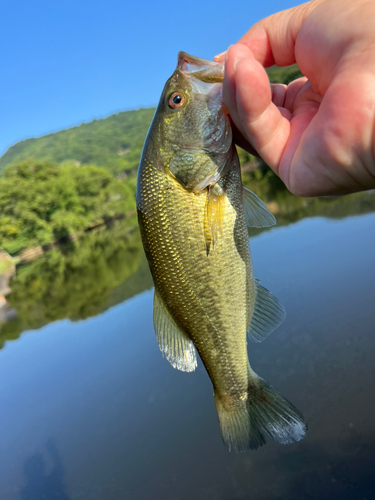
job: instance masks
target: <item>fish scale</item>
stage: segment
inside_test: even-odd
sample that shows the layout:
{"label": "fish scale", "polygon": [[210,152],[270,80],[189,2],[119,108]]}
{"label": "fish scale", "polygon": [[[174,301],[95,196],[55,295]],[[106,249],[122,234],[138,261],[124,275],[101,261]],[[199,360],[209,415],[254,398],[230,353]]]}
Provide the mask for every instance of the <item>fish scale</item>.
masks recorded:
{"label": "fish scale", "polygon": [[[204,221],[206,202],[206,196],[186,192],[176,181],[169,179],[161,172],[151,166],[144,169],[140,182],[146,194],[143,198],[141,191],[139,204],[140,224],[147,240],[145,247],[156,286],[176,317],[179,325],[194,343],[203,361],[216,389],[224,393],[233,393],[234,385],[239,394],[243,393],[247,388],[246,313],[247,309],[246,282],[251,277],[251,259],[248,245],[243,245],[241,252],[247,260],[242,258],[236,247],[233,235],[235,222],[241,227],[240,231],[247,234],[242,205],[235,203],[236,188],[240,187],[239,180],[239,169],[230,171],[229,175],[225,207],[226,218],[223,228],[223,238],[211,255],[207,256],[204,235]],[[227,363],[213,363],[218,354],[225,359]],[[234,338],[226,341],[232,331]],[[228,259],[232,262],[230,266],[225,265]],[[191,254],[197,257],[192,262]],[[149,189],[151,178],[153,189]],[[221,293],[214,292],[220,288]]]}

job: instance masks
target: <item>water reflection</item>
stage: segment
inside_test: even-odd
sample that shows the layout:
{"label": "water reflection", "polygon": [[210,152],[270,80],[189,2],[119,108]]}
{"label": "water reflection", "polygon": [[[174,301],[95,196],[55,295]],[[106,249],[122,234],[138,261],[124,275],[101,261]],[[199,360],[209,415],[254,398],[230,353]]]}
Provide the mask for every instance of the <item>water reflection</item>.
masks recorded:
{"label": "water reflection", "polygon": [[51,438],[46,444],[47,457],[52,464],[52,466],[48,472],[46,462],[42,453],[38,452],[26,460],[24,464],[24,474],[26,482],[26,486],[20,491],[20,500],[49,500],[53,499],[58,500],[70,500],[65,488],[63,469],[59,453],[54,441]]}
{"label": "water reflection", "polygon": [[0,326],[0,341],[16,339],[24,330],[37,329],[53,321],[66,318],[75,321],[99,314],[108,308],[151,286],[151,280],[144,257],[138,230],[133,219],[132,224],[121,222],[105,230],[86,234],[78,240],[52,249],[32,263],[18,266],[16,275],[10,282],[11,293],[7,296],[8,304],[17,311],[17,315],[11,318],[4,324]]}
{"label": "water reflection", "polygon": [[[52,249],[33,262],[17,266],[16,274],[10,283],[11,293],[7,296],[8,306],[14,314],[5,316],[0,322],[0,349],[4,346],[6,341],[17,339],[24,330],[38,329],[49,323],[60,319],[81,320],[101,313],[107,309],[151,287],[152,281],[143,251],[135,216],[129,220],[120,222],[107,229],[86,234],[77,240]],[[368,213],[375,210],[375,192],[359,193],[350,196],[321,199],[309,199],[293,196],[283,187],[274,184],[280,181],[274,176],[265,184],[259,183],[256,191],[266,200],[271,200],[270,207],[277,217],[278,227],[286,225],[304,218],[318,215],[338,219],[353,215]],[[260,230],[251,230],[251,237],[271,228]]]}
{"label": "water reflection", "polygon": [[[228,453],[222,444],[212,393],[212,386],[201,362],[193,374],[178,372],[160,355],[152,324],[152,289],[120,303],[122,298],[140,290],[144,267],[141,259],[135,272],[111,290],[103,308],[119,303],[104,313],[80,322],[56,321],[35,333],[25,334],[20,342],[10,342],[0,353],[0,401],[2,426],[7,431],[0,434],[0,499],[19,500],[25,491],[31,496],[34,488],[43,499],[50,471],[57,470],[54,490],[44,497],[52,499],[64,494],[72,500],[166,499],[193,500],[332,500],[373,500],[375,488],[375,428],[373,420],[375,409],[374,384],[375,375],[374,288],[375,262],[373,258],[375,214],[336,220],[317,217],[268,231],[252,239],[255,274],[280,299],[287,311],[287,319],[263,344],[249,344],[250,360],[255,370],[276,386],[304,412],[310,428],[307,438],[294,446],[281,446],[271,442],[255,452],[237,455]],[[60,461],[52,458],[44,446],[51,435],[57,442]]]}

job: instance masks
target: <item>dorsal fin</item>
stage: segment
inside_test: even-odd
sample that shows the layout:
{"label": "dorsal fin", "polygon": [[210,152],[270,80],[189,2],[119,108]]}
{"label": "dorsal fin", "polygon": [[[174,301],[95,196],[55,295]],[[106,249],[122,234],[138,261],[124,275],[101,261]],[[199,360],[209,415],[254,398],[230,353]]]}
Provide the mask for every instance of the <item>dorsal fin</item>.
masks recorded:
{"label": "dorsal fin", "polygon": [[253,313],[248,331],[249,338],[255,342],[261,342],[284,321],[286,315],[284,307],[280,303],[267,289],[260,285],[258,280],[255,280],[256,290],[256,295],[254,311]]}
{"label": "dorsal fin", "polygon": [[266,206],[260,198],[247,188],[244,186],[242,186],[242,193],[245,216],[246,223],[248,227],[253,227],[257,228],[268,227],[276,224],[276,220],[272,213],[268,210]]}

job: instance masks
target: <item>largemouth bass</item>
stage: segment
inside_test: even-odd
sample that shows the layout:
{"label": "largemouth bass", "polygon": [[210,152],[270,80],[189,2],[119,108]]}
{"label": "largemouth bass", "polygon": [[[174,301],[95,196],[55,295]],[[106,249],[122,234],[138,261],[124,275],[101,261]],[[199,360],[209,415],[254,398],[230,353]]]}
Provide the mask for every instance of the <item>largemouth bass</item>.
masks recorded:
{"label": "largemouth bass", "polygon": [[293,405],[251,369],[247,352],[247,336],[259,343],[283,321],[285,313],[277,299],[254,278],[246,225],[260,227],[274,225],[275,219],[258,197],[242,186],[239,160],[233,143],[230,120],[223,105],[221,92],[224,65],[200,59],[181,52],[178,57],[177,68],[165,86],[145,143],[138,174],[137,193],[138,218],[144,247],[155,285],[154,306],[154,326],[161,351],[174,368],[184,371],[193,371],[197,365],[197,351],[213,384],[215,402],[223,439],[229,450],[243,451],[264,445],[266,435],[283,444],[299,441],[305,435],[307,428],[303,417]]}

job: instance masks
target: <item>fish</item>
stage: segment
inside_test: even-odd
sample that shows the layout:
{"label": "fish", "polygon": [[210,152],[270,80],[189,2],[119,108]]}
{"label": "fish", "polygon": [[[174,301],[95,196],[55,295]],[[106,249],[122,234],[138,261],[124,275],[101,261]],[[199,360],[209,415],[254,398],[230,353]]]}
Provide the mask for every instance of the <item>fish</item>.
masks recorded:
{"label": "fish", "polygon": [[213,384],[214,398],[223,440],[229,451],[241,452],[261,447],[269,436],[283,445],[298,442],[307,433],[307,425],[301,413],[274,388],[252,370],[248,360],[247,338],[260,343],[285,319],[285,310],[276,298],[254,278],[247,227],[267,227],[275,224],[275,218],[256,195],[242,185],[239,159],[233,140],[230,118],[222,100],[224,64],[201,59],[180,51],[176,69],[166,83],[145,141],[138,171],[136,200],[139,225],[143,244],[154,282],[153,324],[160,350],[173,367],[191,373],[197,366],[198,354]]}

